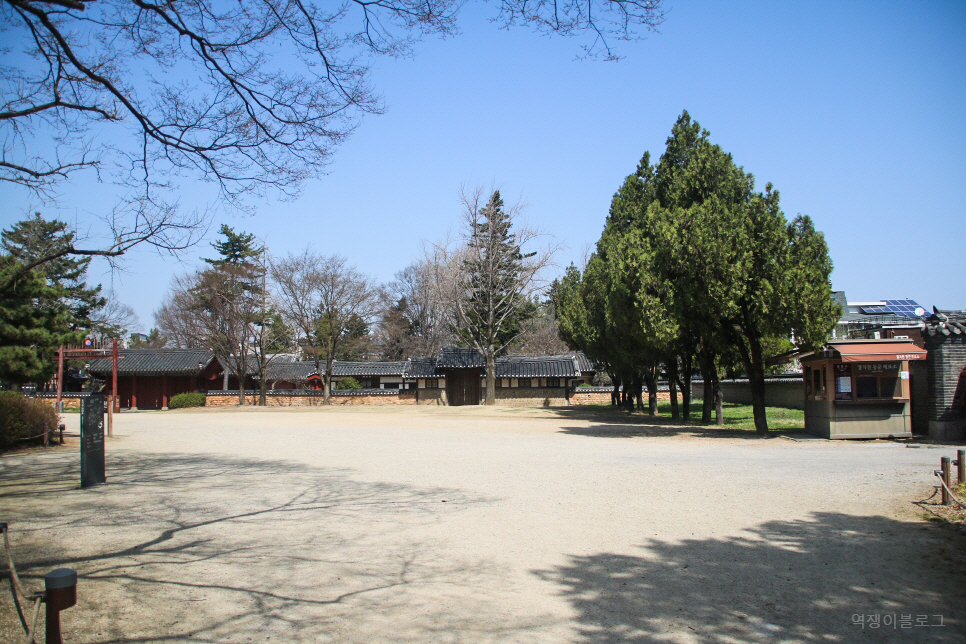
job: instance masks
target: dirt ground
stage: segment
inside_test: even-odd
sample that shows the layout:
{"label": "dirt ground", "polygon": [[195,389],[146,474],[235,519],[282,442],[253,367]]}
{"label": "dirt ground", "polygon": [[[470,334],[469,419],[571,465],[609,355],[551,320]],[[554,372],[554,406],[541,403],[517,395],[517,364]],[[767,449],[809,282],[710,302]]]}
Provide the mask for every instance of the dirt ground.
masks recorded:
{"label": "dirt ground", "polygon": [[[122,642],[522,643],[965,642],[966,537],[923,520],[923,509],[911,503],[931,495],[940,456],[955,456],[955,447],[909,449],[899,443],[796,441],[689,427],[650,426],[582,409],[405,408],[211,409],[119,414],[115,438],[107,442],[108,484],[81,491],[76,437],[66,448],[35,450],[0,457],[0,521],[8,521],[14,557],[26,586],[40,589],[44,573],[61,566],[79,571],[78,605],[62,614],[68,644]],[[0,578],[0,641],[21,637],[6,571]],[[77,415],[68,417],[68,430],[77,431]]]}

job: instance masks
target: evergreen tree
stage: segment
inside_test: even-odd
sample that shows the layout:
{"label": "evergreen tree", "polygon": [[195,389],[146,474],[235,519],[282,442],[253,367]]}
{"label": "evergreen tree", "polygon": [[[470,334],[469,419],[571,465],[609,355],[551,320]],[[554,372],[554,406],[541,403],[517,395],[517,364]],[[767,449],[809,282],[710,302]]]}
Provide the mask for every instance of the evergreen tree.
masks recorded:
{"label": "evergreen tree", "polygon": [[[59,345],[67,343],[80,343],[84,333],[69,331],[70,312],[66,306],[56,306],[56,290],[49,285],[41,272],[33,270],[23,273],[0,297],[0,382],[18,384],[47,381],[51,377],[55,362],[51,359]],[[10,256],[0,256],[0,278],[8,277],[20,269],[21,265]]]}
{"label": "evergreen tree", "polygon": [[495,358],[520,332],[522,322],[533,315],[534,306],[529,293],[539,262],[529,262],[537,253],[524,253],[515,235],[511,230],[513,222],[498,191],[494,191],[485,206],[479,209],[471,208],[467,213],[467,249],[461,268],[460,296],[457,300],[457,334],[463,341],[477,349],[483,355],[486,367],[486,404],[495,404]]}
{"label": "evergreen tree", "polygon": [[265,363],[258,341],[267,337],[263,332],[268,328],[268,307],[264,285],[266,272],[262,258],[265,248],[257,245],[253,234],[237,233],[230,226],[222,225],[219,232],[226,239],[211,243],[220,256],[214,259],[202,259],[212,267],[200,272],[190,290],[192,305],[199,324],[204,330],[203,342],[237,378],[239,385],[239,404],[245,404],[244,392],[247,379],[251,371],[248,361],[249,355],[255,353],[258,358],[263,394],[265,387]]}
{"label": "evergreen tree", "polygon": [[[88,288],[86,284],[86,274],[91,257],[79,258],[66,254],[47,261],[36,269],[46,280],[49,288],[36,301],[37,306],[53,310],[66,309],[65,332],[86,331],[94,326],[91,320],[92,313],[106,305],[106,299],[100,295],[101,287]],[[2,232],[2,251],[21,264],[28,264],[39,258],[50,256],[72,247],[75,233],[69,231],[67,224],[57,220],[45,221],[39,213],[35,213],[34,217],[17,223]]]}

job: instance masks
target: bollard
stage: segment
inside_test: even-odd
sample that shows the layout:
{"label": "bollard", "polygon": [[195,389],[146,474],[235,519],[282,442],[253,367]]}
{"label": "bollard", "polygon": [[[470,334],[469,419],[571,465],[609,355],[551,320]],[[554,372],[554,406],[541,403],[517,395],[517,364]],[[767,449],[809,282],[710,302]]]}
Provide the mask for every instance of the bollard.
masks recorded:
{"label": "bollard", "polygon": [[63,423],[59,425],[59,434],[60,432],[59,440],[60,444],[65,444],[64,437],[64,432],[66,427]]}
{"label": "bollard", "polygon": [[950,463],[951,459],[948,457],[941,457],[941,478],[944,484],[942,487],[942,505],[947,506],[951,505],[951,501],[948,489],[950,482]]}
{"label": "bollard", "polygon": [[75,605],[76,601],[77,572],[67,568],[60,568],[47,573],[44,578],[45,584],[46,622],[46,631],[45,644],[63,644],[63,640],[61,635],[60,612]]}
{"label": "bollard", "polygon": [[957,466],[958,483],[961,485],[966,481],[966,450],[957,450],[957,458],[956,462]]}

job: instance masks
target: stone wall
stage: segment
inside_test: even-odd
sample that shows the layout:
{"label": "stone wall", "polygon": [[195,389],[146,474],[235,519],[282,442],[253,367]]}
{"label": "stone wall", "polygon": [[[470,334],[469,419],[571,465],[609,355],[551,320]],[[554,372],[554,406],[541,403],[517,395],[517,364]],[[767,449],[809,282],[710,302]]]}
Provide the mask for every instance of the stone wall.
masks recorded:
{"label": "stone wall", "polygon": [[[769,407],[778,407],[800,409],[804,409],[804,402],[803,382],[801,376],[794,377],[766,378],[765,387],[765,404]],[[720,385],[724,402],[750,405],[752,402],[750,385],[747,379],[722,380]],[[703,388],[696,388],[697,394],[703,394]]]}
{"label": "stone wall", "polygon": [[929,390],[929,399],[927,415],[929,437],[941,440],[958,440],[963,438],[966,430],[966,416],[963,399],[966,394],[966,379],[963,375],[966,364],[966,338],[962,335],[938,335],[926,335],[925,346],[928,352],[927,363],[927,375]]}
{"label": "stone wall", "polygon": [[[63,394],[62,401],[64,409],[79,410],[81,405],[81,398],[88,396],[88,391],[80,394],[74,392]],[[32,397],[49,405],[56,409],[56,394],[46,394],[38,394]]]}
{"label": "stone wall", "polygon": [[611,398],[612,387],[578,387],[570,392],[569,405],[589,405],[610,404]]}
{"label": "stone wall", "polygon": [[[374,389],[364,390],[336,391],[330,397],[330,405],[416,405],[415,391],[382,390]],[[266,394],[266,407],[312,406],[323,405],[324,397],[322,391],[294,390],[271,390]],[[206,406],[232,406],[238,404],[238,391],[208,391],[206,397]],[[257,405],[259,394],[246,391],[245,401],[249,405]]]}
{"label": "stone wall", "polygon": [[424,388],[422,389],[418,389],[418,400],[417,404],[422,405],[446,405],[446,399],[445,390],[440,388]]}
{"label": "stone wall", "polygon": [[[496,404],[505,406],[526,407],[540,407],[563,406],[568,405],[565,389],[561,388],[496,388]],[[485,397],[485,388],[482,393]]]}

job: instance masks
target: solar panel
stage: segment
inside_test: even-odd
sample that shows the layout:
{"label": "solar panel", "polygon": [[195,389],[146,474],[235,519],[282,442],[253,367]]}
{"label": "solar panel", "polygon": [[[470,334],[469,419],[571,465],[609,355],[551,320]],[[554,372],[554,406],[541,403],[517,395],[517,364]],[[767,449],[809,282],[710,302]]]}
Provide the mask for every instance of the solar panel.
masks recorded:
{"label": "solar panel", "polygon": [[907,299],[901,300],[885,300],[885,307],[876,307],[877,309],[885,309],[885,312],[904,317],[918,317],[916,313],[916,308],[921,309],[920,305],[913,300]]}

